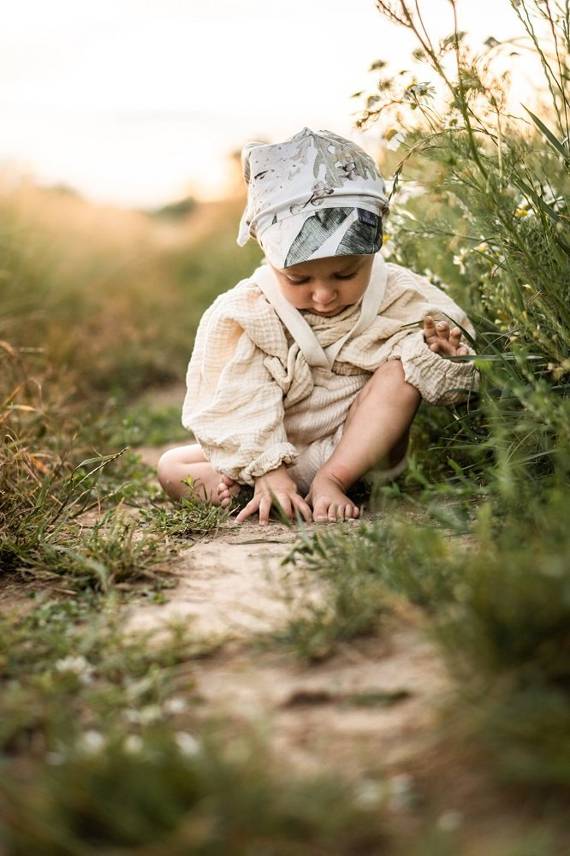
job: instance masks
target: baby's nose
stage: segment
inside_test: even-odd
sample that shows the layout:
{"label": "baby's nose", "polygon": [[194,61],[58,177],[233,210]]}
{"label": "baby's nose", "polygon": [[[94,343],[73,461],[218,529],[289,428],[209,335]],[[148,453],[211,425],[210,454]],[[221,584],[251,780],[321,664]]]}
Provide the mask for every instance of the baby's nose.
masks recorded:
{"label": "baby's nose", "polygon": [[334,302],[336,295],[334,291],[328,288],[324,288],[320,289],[316,288],[313,293],[313,300],[318,304],[324,306]]}

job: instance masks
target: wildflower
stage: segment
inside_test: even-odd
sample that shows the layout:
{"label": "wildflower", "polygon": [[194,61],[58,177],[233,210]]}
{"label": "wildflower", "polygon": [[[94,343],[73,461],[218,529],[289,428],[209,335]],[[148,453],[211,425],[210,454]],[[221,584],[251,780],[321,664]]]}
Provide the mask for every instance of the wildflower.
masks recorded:
{"label": "wildflower", "polygon": [[160,719],[162,715],[161,708],[157,705],[149,705],[139,710],[128,709],[124,713],[124,718],[129,722],[135,724],[148,724],[156,721]]}
{"label": "wildflower", "polygon": [[400,131],[395,128],[389,128],[385,134],[384,137],[386,148],[392,150],[396,150],[405,139],[405,135]]}
{"label": "wildflower", "polygon": [[200,743],[195,737],[187,732],[176,732],[175,737],[175,741],[180,752],[188,757],[192,757],[198,754],[200,750]]}
{"label": "wildflower", "polygon": [[489,245],[486,241],[483,241],[472,249],[475,251],[480,252],[485,252],[489,250]]}
{"label": "wildflower", "polygon": [[145,707],[139,712],[140,718],[140,722],[144,724],[150,723],[156,721],[161,718],[162,711],[158,705],[150,705]]}
{"label": "wildflower", "polygon": [[463,275],[466,273],[466,269],[464,261],[466,253],[465,249],[461,248],[458,254],[453,255],[453,262],[459,269],[460,274]]}
{"label": "wildflower", "polygon": [[426,268],[423,274],[431,283],[437,286],[441,287],[442,282],[441,278],[430,269]]}
{"label": "wildflower", "polygon": [[439,829],[445,832],[453,832],[460,826],[463,820],[463,814],[456,810],[446,810],[437,818],[437,825]]}
{"label": "wildflower", "polygon": [[412,776],[405,773],[401,773],[390,777],[388,781],[390,796],[390,807],[394,810],[398,810],[410,808],[415,802],[416,796],[414,790],[414,781]]}
{"label": "wildflower", "polygon": [[163,707],[164,712],[171,714],[175,714],[183,712],[187,708],[187,704],[184,698],[178,697],[172,697],[164,702]]}
{"label": "wildflower", "polygon": [[392,240],[392,235],[386,232],[383,237],[383,242],[382,246],[383,250],[383,254],[386,258],[390,256],[395,250],[395,246]]}
{"label": "wildflower", "polygon": [[518,219],[527,219],[533,213],[530,209],[522,207],[518,207],[515,209],[514,216]]}
{"label": "wildflower", "polygon": [[78,748],[83,752],[90,754],[96,754],[105,746],[105,738],[101,733],[95,730],[89,730],[82,734],[78,743]]}
{"label": "wildflower", "polygon": [[566,206],[566,202],[563,196],[558,195],[554,194],[550,189],[547,192],[543,194],[543,201],[555,211],[558,212],[562,211]]}
{"label": "wildflower", "polygon": [[355,796],[355,801],[357,805],[363,808],[372,807],[378,804],[381,800],[385,791],[378,782],[369,779],[365,779],[357,785]]}
{"label": "wildflower", "polygon": [[435,87],[427,82],[420,82],[422,83],[413,84],[407,87],[404,94],[404,98],[409,101],[416,101],[421,97],[432,97],[435,93]]}
{"label": "wildflower", "polygon": [[139,735],[131,734],[126,737],[124,744],[124,749],[129,753],[135,754],[141,751],[143,747],[143,740]]}
{"label": "wildflower", "polygon": [[62,674],[68,673],[76,675],[82,683],[87,684],[92,681],[93,669],[85,657],[79,655],[77,656],[68,656],[57,661],[54,665],[55,670]]}
{"label": "wildflower", "polygon": [[71,672],[78,674],[88,666],[88,662],[84,656],[68,656],[55,662],[55,669],[60,672]]}

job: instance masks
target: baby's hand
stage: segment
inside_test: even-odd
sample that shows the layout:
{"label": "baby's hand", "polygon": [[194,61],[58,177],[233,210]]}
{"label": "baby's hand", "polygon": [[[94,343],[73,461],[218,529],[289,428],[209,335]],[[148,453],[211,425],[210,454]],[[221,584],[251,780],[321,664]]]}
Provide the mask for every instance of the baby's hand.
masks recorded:
{"label": "baby's hand", "polygon": [[259,521],[261,525],[267,524],[272,504],[278,502],[289,519],[295,518],[295,509],[299,510],[304,519],[309,523],[312,519],[312,512],[309,506],[299,494],[296,484],[287,473],[285,465],[269,472],[264,476],[256,479],[254,489],[254,498],[240,511],[235,520],[240,523],[251,515],[259,511]]}
{"label": "baby's hand", "polygon": [[450,330],[449,322],[443,321],[439,321],[435,324],[432,317],[428,315],[424,320],[424,338],[430,349],[434,352],[451,356],[456,356],[467,355],[469,352],[468,346],[461,344],[461,331],[457,326]]}

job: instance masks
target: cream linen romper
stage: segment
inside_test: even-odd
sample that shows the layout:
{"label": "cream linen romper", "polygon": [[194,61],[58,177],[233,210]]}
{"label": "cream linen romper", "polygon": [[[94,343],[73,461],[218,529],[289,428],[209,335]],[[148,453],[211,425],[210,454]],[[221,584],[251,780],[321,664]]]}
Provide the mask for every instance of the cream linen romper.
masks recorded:
{"label": "cream linen romper", "polygon": [[[366,330],[377,316],[384,297],[387,279],[387,267],[382,264],[382,276],[372,278],[368,287],[361,299],[362,303],[360,316],[351,329],[339,339],[323,349],[312,329],[299,310],[287,301],[281,292],[275,277],[267,266],[258,268],[254,276],[255,281],[302,352],[309,366],[332,370],[335,361],[342,347],[351,337],[359,334]],[[294,464],[287,467],[288,472],[296,483],[301,493],[307,493],[318,470],[329,458],[341,439],[345,425],[343,421],[332,434],[318,439],[303,447],[296,443],[299,455]],[[387,482],[397,477],[407,467],[407,456],[391,468],[385,469],[374,468],[374,481]]]}

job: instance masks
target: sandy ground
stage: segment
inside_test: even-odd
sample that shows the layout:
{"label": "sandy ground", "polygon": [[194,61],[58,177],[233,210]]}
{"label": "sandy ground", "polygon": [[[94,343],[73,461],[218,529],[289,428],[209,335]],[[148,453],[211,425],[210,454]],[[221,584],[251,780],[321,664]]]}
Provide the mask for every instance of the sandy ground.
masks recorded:
{"label": "sandy ground", "polygon": [[[306,663],[270,639],[308,598],[318,600],[321,594],[318,580],[282,562],[297,539],[297,531],[274,521],[263,528],[252,520],[240,525],[231,521],[215,535],[192,544],[180,553],[176,569],[177,585],[166,592],[165,604],[132,603],[125,618],[125,632],[159,631],[171,622],[191,622],[191,629],[197,636],[224,641],[216,655],[192,664],[187,673],[201,702],[200,710],[205,719],[213,715],[260,729],[278,754],[304,770],[340,769],[358,776],[373,767],[398,772],[404,763],[439,739],[438,706],[447,696],[450,687],[442,664],[423,634],[420,616],[412,609],[390,619],[377,637],[342,646],[333,657],[315,665]],[[166,447],[136,449],[144,461],[153,467]]]}
{"label": "sandy ground", "polygon": [[[176,585],[163,591],[163,604],[133,594],[125,608],[124,630],[128,635],[156,631],[151,644],[161,644],[163,633],[172,623],[188,625],[193,637],[212,643],[210,655],[188,661],[180,669],[173,690],[196,701],[195,714],[202,722],[223,721],[230,733],[258,733],[280,761],[300,772],[338,773],[355,781],[365,800],[373,798],[379,785],[386,792],[405,833],[420,819],[415,807],[427,804],[443,824],[460,826],[464,856],[505,856],[500,844],[523,833],[526,812],[486,774],[488,763],[476,747],[453,738],[453,698],[455,690],[442,661],[425,632],[422,612],[404,603],[382,621],[377,635],[339,645],[334,655],[318,663],[306,663],[276,639],[301,604],[323,598],[322,580],[284,562],[298,535],[296,529],[274,522],[263,528],[252,519],[240,525],[231,520],[216,533],[187,543],[170,569]],[[0,588],[0,610],[27,612],[34,604],[20,585]],[[137,448],[142,460],[154,468],[163,451],[179,443]],[[181,403],[184,389],[178,385],[164,392],[162,404]]]}

